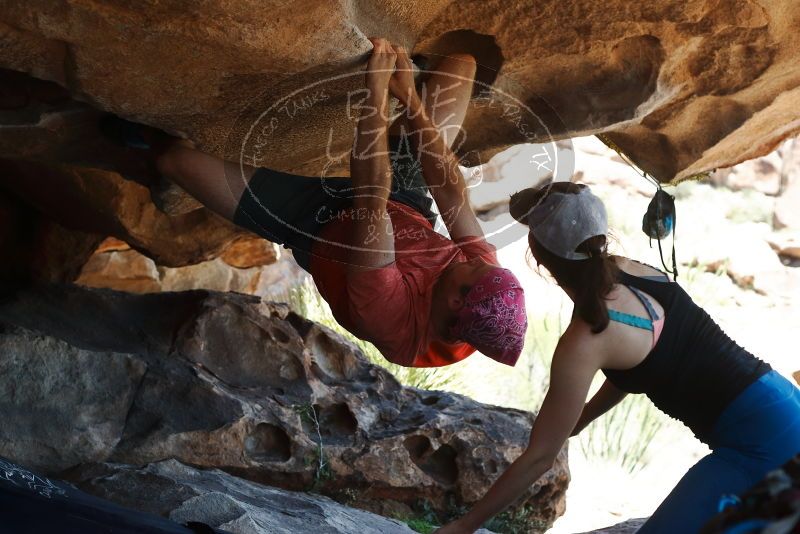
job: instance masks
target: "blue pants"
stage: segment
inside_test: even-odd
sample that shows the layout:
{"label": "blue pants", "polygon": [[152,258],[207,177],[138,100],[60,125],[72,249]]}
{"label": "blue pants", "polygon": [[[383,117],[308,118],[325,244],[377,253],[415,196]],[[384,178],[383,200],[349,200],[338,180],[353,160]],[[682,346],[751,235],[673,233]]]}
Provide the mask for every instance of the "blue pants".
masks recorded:
{"label": "blue pants", "polygon": [[765,477],[767,472],[779,467],[800,451],[800,390],[776,371],[771,371],[739,394],[723,412],[715,424],[710,442],[713,452],[692,467],[638,532],[642,534],[686,534],[697,533],[707,521],[717,513],[720,499],[724,495],[741,494]]}

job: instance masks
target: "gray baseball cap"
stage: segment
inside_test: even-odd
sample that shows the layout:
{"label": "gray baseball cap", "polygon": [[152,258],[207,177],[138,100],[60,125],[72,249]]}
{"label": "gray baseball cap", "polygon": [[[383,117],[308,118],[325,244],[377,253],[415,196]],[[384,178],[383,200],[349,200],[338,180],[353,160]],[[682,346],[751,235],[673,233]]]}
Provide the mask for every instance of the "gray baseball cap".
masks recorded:
{"label": "gray baseball cap", "polygon": [[590,255],[580,252],[576,252],[576,248],[587,239],[600,235],[606,235],[608,228],[606,211],[603,202],[591,192],[588,186],[583,186],[578,194],[561,193],[554,191],[547,195],[543,201],[533,208],[528,216],[528,226],[538,242],[553,254],[566,259],[575,260],[587,259]]}

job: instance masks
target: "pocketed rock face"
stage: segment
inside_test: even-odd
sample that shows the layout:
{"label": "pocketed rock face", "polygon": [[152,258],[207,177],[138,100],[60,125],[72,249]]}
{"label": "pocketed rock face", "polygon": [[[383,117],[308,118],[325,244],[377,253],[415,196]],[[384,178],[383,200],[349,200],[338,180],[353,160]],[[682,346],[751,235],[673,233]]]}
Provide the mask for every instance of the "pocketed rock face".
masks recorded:
{"label": "pocketed rock face", "polygon": [[[285,170],[309,173],[344,168],[328,155],[344,154],[350,146],[352,125],[348,118],[348,92],[360,88],[370,35],[382,35],[427,55],[456,52],[473,53],[480,63],[478,81],[495,86],[496,95],[508,95],[492,102],[480,96],[467,118],[462,152],[476,151],[482,160],[508,144],[605,131],[641,165],[663,181],[733,164],[770,152],[779,141],[800,131],[800,72],[795,67],[800,51],[800,15],[793,0],[733,0],[686,2],[679,0],[593,2],[586,0],[460,0],[361,2],[346,0],[296,3],[212,0],[189,10],[178,0],[132,5],[126,2],[69,2],[65,0],[6,0],[0,19],[3,45],[0,65],[63,84],[73,96],[97,107],[192,138],[206,150],[235,160],[252,132],[253,162]],[[257,122],[261,113],[270,110],[276,121]],[[338,75],[338,83],[319,83]]]}
{"label": "pocketed rock face", "polygon": [[101,113],[85,104],[72,100],[66,91],[53,83],[34,79],[19,73],[0,70],[0,222],[0,247],[5,257],[14,258],[14,266],[5,261],[0,270],[0,279],[7,282],[25,273],[37,281],[74,281],[96,246],[108,235],[120,239],[162,267],[179,267],[200,263],[224,255],[226,262],[237,267],[270,264],[278,258],[274,246],[203,208],[184,193],[179,193],[196,204],[187,210],[172,213],[163,206],[162,189],[168,184],[156,174],[152,152],[117,146],[101,135],[99,125]]}
{"label": "pocketed rock face", "polygon": [[[484,406],[458,395],[402,387],[388,372],[367,362],[358,350],[328,330],[288,312],[283,306],[265,304],[244,295],[191,292],[136,295],[63,286],[25,293],[0,305],[0,322],[15,325],[2,336],[4,340],[27,339],[36,341],[16,344],[19,353],[0,352],[0,362],[28,361],[33,378],[58,365],[64,377],[82,376],[71,396],[90,399],[110,398],[105,417],[125,424],[111,426],[94,447],[74,446],[65,459],[52,457],[52,449],[76,441],[81,430],[65,423],[62,436],[31,424],[9,433],[0,443],[0,454],[16,460],[26,442],[25,459],[42,458],[37,467],[50,473],[88,462],[107,461],[140,465],[172,459],[199,467],[218,468],[247,479],[292,490],[315,490],[353,506],[383,513],[406,513],[424,501],[444,516],[476,501],[527,444],[533,415],[515,410]],[[569,478],[565,449],[552,469],[516,507],[524,507],[533,528],[544,528],[564,511],[565,490]],[[136,372],[129,398],[105,385],[103,365],[85,366],[68,351],[113,353],[108,365],[121,358]],[[28,412],[12,397],[4,411],[47,415],[47,419],[71,421],[75,403],[50,403],[44,395],[21,399]],[[6,380],[20,381],[19,374],[2,373]]]}
{"label": "pocketed rock face", "polygon": [[[135,509],[167,517],[179,523],[201,522],[224,531],[239,534],[291,534],[317,532],[329,534],[349,534],[357,532],[367,534],[410,534],[414,532],[405,523],[341,505],[326,497],[277,489],[237,478],[218,470],[201,471],[184,465],[173,459],[139,468],[117,464],[89,465],[72,474],[71,479],[87,492]],[[477,534],[492,534],[485,530],[479,530]]]}
{"label": "pocketed rock face", "polygon": [[[382,532],[410,532],[404,524],[352,509],[348,510],[331,500],[267,487],[233,477],[221,471],[199,471],[172,460],[168,460],[139,469],[113,464],[83,468],[77,478],[79,486],[90,493],[136,509],[168,517],[178,522],[199,521],[224,530],[240,532],[243,525],[262,525],[264,532],[302,532],[325,531],[333,526],[327,522],[328,515],[337,515],[337,522],[347,522],[353,531]],[[249,529],[245,532],[261,532],[262,530]],[[349,532],[346,528],[334,532]]]}

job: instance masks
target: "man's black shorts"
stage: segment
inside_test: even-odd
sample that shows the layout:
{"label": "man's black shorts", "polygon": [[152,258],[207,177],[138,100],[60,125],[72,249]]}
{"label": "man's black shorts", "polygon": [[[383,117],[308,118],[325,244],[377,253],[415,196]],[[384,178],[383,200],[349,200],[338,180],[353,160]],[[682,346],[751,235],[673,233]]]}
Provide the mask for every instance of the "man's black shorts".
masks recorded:
{"label": "man's black shorts", "polygon": [[[353,193],[352,181],[348,178],[299,176],[259,167],[252,176],[241,198],[234,217],[234,223],[248,229],[269,240],[291,249],[299,265],[309,271],[311,248],[320,229],[337,213],[350,205]],[[393,175],[390,199],[404,204],[414,209],[435,225],[437,215],[432,209],[433,201],[429,194],[418,159],[414,157],[406,137],[389,137],[389,149]]]}

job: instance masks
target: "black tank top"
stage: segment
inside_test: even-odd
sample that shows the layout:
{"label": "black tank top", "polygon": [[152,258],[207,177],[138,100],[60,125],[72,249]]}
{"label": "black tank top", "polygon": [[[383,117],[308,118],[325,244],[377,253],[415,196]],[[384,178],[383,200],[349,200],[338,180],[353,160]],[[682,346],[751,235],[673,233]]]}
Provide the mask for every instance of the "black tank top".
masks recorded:
{"label": "black tank top", "polygon": [[665,314],[663,329],[655,346],[640,364],[628,370],[602,370],[611,383],[621,390],[630,393],[644,393],[664,413],[681,421],[690,428],[698,439],[708,444],[714,423],[725,408],[737,395],[771,369],[769,365],[751,354],[728,337],[703,309],[693,302],[690,296],[677,283],[649,280],[620,271],[619,282],[649,294],[663,306]]}

